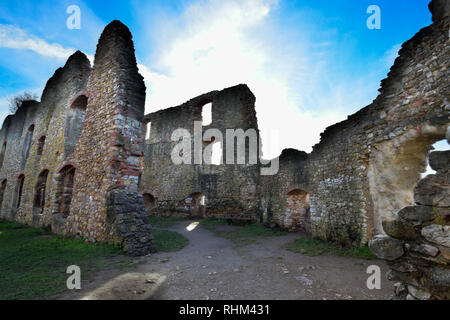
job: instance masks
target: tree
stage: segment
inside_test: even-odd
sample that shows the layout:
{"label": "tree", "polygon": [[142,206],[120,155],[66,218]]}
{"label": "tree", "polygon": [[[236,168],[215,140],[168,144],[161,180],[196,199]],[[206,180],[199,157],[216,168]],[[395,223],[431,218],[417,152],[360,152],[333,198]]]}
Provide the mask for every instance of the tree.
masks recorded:
{"label": "tree", "polygon": [[33,100],[37,100],[38,96],[27,91],[10,98],[9,101],[9,111],[13,114],[22,106],[23,102]]}

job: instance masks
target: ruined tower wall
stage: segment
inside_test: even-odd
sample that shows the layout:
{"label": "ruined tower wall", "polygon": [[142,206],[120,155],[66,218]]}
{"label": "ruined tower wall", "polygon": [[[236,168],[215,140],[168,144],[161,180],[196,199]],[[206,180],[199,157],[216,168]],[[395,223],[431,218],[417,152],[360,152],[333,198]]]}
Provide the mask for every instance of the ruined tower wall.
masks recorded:
{"label": "ruined tower wall", "polygon": [[[148,193],[156,198],[156,207],[152,210],[152,214],[172,215],[177,213],[184,216],[189,214],[191,206],[193,194],[200,193],[206,196],[206,214],[215,217],[230,217],[257,220],[259,215],[259,203],[257,189],[259,182],[259,164],[248,165],[250,158],[246,157],[246,165],[236,163],[236,155],[234,164],[212,165],[194,163],[194,121],[202,122],[202,107],[207,103],[212,102],[212,123],[206,126],[199,126],[199,132],[203,133],[210,128],[218,129],[222,133],[223,139],[222,145],[223,161],[226,161],[226,129],[254,129],[258,140],[259,134],[254,104],[256,99],[246,85],[239,85],[220,91],[214,91],[195,98],[180,106],[171,108],[150,114],[145,117],[145,121],[151,121],[151,129],[150,138],[146,145],[140,188],[143,193]],[[171,158],[172,151],[179,141],[171,141],[172,133],[178,128],[186,129],[191,136],[191,164],[174,164]],[[202,148],[207,146],[211,143],[207,141],[202,143]],[[219,143],[219,137],[215,137],[215,142]],[[247,155],[249,146],[247,142],[246,149]]]}
{"label": "ruined tower wall", "polygon": [[316,145],[308,159],[307,167],[311,192],[311,221],[313,234],[326,239],[338,240],[364,244],[375,234],[383,232],[380,220],[392,217],[400,208],[414,203],[413,196],[413,189],[425,168],[428,151],[433,143],[444,138],[446,129],[449,124],[449,59],[449,45],[448,36],[449,24],[448,11],[441,9],[432,12],[434,23],[430,26],[423,29],[403,45],[387,79],[382,80],[380,94],[373,103],[350,117],[345,121],[329,127],[322,135],[320,144]]}
{"label": "ruined tower wall", "polygon": [[143,78],[138,72],[131,34],[127,27],[118,21],[114,21],[106,27],[101,36],[97,47],[94,66],[88,81],[87,90],[89,97],[84,125],[84,129],[74,153],[75,160],[78,165],[77,177],[74,188],[73,203],[66,224],[68,234],[80,235],[91,241],[103,241],[123,245],[126,252],[134,254],[148,253],[151,247],[150,226],[145,217],[145,210],[142,197],[138,192],[138,179],[140,172],[139,162],[143,154],[142,123],[145,105],[145,87]]}

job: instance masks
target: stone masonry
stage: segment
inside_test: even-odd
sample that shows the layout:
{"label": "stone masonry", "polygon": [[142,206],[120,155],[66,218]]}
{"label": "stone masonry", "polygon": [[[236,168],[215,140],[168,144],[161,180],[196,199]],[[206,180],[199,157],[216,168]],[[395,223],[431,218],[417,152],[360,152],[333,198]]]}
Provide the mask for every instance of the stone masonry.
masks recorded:
{"label": "stone masonry", "polygon": [[383,228],[387,235],[377,235],[370,242],[370,248],[379,258],[387,260],[391,269],[387,275],[390,280],[399,281],[395,286],[395,291],[398,296],[402,296],[408,299],[419,299],[423,300],[434,299],[450,299],[450,151],[432,152],[430,156],[430,165],[437,173],[427,176],[419,182],[414,191],[415,205],[402,208],[395,219],[383,221]]}
{"label": "stone masonry", "polygon": [[137,192],[138,177],[140,172],[139,162],[143,153],[143,141],[140,134],[144,114],[145,88],[142,76],[138,73],[131,34],[126,26],[114,20],[103,32],[98,45],[93,69],[84,54],[78,51],[70,57],[64,67],[57,70],[46,86],[40,101],[25,101],[15,114],[7,117],[0,133],[2,143],[5,147],[0,175],[4,186],[0,217],[50,229],[56,233],[83,237],[90,241],[100,241],[121,245],[126,253],[133,255],[148,254],[152,249],[151,228],[146,216],[142,195]]}
{"label": "stone masonry", "polygon": [[[442,2],[434,0],[430,5],[434,23],[423,29],[403,45],[387,79],[381,82],[380,95],[369,105],[345,120],[326,129],[319,144],[315,145],[311,154],[291,149],[284,150],[279,158],[280,168],[276,175],[262,176],[258,174],[258,165],[234,166],[174,165],[169,158],[175,144],[170,138],[176,128],[185,128],[193,135],[193,121],[201,121],[201,107],[207,102],[213,102],[211,127],[217,128],[224,134],[226,128],[257,129],[256,118],[245,116],[257,114],[252,101],[241,107],[241,102],[234,102],[234,96],[253,96],[246,86],[238,86],[200,96],[182,105],[146,115],[146,121],[151,122],[151,134],[146,146],[140,189],[152,198],[151,214],[186,216],[190,214],[191,194],[204,194],[206,216],[243,218],[259,221],[288,230],[301,230],[309,232],[316,237],[345,244],[364,245],[376,234],[384,234],[382,220],[393,218],[402,207],[414,204],[413,190],[426,166],[427,155],[435,142],[444,139],[449,122],[449,95],[448,76],[449,64],[448,15],[442,8]],[[203,143],[209,145],[207,138]]]}
{"label": "stone masonry", "polygon": [[[143,172],[140,183],[141,191],[155,198],[156,202],[151,211],[154,215],[168,215],[189,216],[196,207],[191,205],[197,195],[204,198],[205,214],[209,217],[216,217],[259,221],[259,198],[257,188],[259,184],[259,164],[249,165],[249,143],[245,144],[245,164],[239,164],[235,163],[218,165],[208,164],[203,159],[207,157],[211,159],[211,153],[202,157],[202,154],[194,154],[196,142],[201,148],[203,154],[207,154],[208,145],[222,141],[222,146],[226,146],[229,138],[226,134],[226,129],[241,129],[245,132],[249,129],[254,129],[257,144],[259,140],[259,133],[254,105],[255,97],[246,85],[240,85],[221,91],[216,91],[208,93],[191,100],[180,106],[159,111],[145,116],[145,122],[150,125],[150,136],[147,140],[143,162]],[[171,153],[179,142],[171,139],[173,132],[178,129],[186,129],[191,139],[186,149],[190,149],[189,159],[190,163],[174,164],[171,158]],[[208,125],[203,125],[202,118],[202,107],[208,103],[212,103],[212,122]],[[217,129],[222,137],[214,136],[202,138],[209,128]],[[222,147],[222,158],[226,159],[226,148]],[[197,156],[201,159],[201,165],[194,161]],[[237,144],[234,153],[237,160]],[[197,125],[198,138],[194,131]]]}
{"label": "stone masonry", "polygon": [[[144,115],[145,87],[137,68],[131,33],[122,23],[114,21],[106,27],[100,38],[92,69],[84,53],[76,52],[49,80],[40,101],[26,101],[16,113],[7,117],[0,132],[0,217],[47,228],[57,233],[83,237],[88,240],[120,244],[126,252],[137,255],[151,252],[151,228],[145,215],[209,217],[262,222],[272,227],[306,232],[315,237],[344,244],[367,245],[369,240],[387,236],[399,226],[398,219],[403,208],[414,206],[418,182],[425,169],[429,152],[435,142],[444,139],[449,125],[449,1],[433,0],[429,6],[433,16],[433,23],[405,42],[387,78],[381,82],[380,94],[373,102],[344,121],[327,128],[310,154],[292,149],[283,150],[280,157],[271,160],[279,163],[279,169],[275,175],[262,175],[261,146],[255,106],[256,99],[248,87],[243,84],[199,96],[181,105]],[[244,138],[243,163],[209,164],[212,144],[221,144],[223,161],[227,158],[227,145],[235,147],[233,154],[237,159],[236,136],[227,136],[227,130],[255,133]],[[212,103],[212,124],[203,124],[202,109],[207,103]],[[182,140],[173,136],[178,128],[191,137],[183,150],[177,148]],[[430,160],[441,171],[442,156],[432,154]],[[174,163],[171,158],[174,153],[191,163]],[[416,236],[418,225],[412,227],[402,230]],[[257,144],[251,153],[250,142]],[[146,140],[146,130],[150,130],[150,137]],[[425,224],[420,232],[430,227]],[[430,178],[432,184],[439,183]]]}

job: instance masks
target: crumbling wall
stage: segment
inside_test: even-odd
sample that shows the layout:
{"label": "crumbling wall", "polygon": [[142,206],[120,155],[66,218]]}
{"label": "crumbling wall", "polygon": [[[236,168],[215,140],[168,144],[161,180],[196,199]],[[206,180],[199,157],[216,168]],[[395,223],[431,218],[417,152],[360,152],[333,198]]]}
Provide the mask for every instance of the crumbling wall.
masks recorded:
{"label": "crumbling wall", "polygon": [[24,170],[24,162],[21,156],[23,148],[23,137],[28,129],[31,125],[35,114],[40,104],[35,101],[25,101],[14,115],[8,115],[3,124],[1,132],[1,143],[3,147],[4,156],[0,173],[1,179],[6,185],[3,197],[1,212],[1,217],[7,219],[16,219],[18,209],[16,203],[15,191],[20,175]]}
{"label": "crumbling wall", "polygon": [[[151,122],[150,137],[146,145],[140,188],[142,193],[151,194],[155,199],[155,205],[151,212],[160,215],[177,215],[185,216],[191,214],[192,203],[195,199],[195,195],[199,193],[205,195],[205,216],[223,217],[227,218],[255,220],[259,219],[259,204],[257,187],[259,183],[259,163],[252,164],[249,160],[249,145],[247,141],[245,148],[245,163],[237,164],[237,142],[235,142],[235,161],[229,164],[225,163],[218,165],[195,161],[194,151],[196,142],[201,148],[202,153],[206,153],[208,145],[220,142],[219,137],[201,139],[210,127],[219,130],[222,136],[222,146],[223,162],[226,162],[226,150],[227,140],[226,129],[241,129],[245,132],[249,129],[254,130],[256,138],[256,153],[258,153],[259,134],[254,105],[256,99],[246,85],[239,85],[219,91],[214,91],[200,96],[191,100],[180,106],[167,109],[146,115],[144,123]],[[178,129],[185,129],[191,138],[189,145],[191,146],[190,163],[175,164],[172,160],[171,155],[176,146],[181,141],[172,141],[172,134]],[[206,126],[202,126],[202,107],[207,103],[212,103],[212,123]],[[194,121],[197,122],[199,134],[195,143]]]}
{"label": "crumbling wall", "polygon": [[450,299],[450,151],[432,152],[430,156],[430,165],[437,172],[423,178],[414,189],[414,197],[415,205],[408,206],[400,210],[394,219],[383,221],[383,228],[387,235],[379,235],[370,241],[370,248],[379,258],[387,260],[390,270],[387,275],[390,280],[399,281],[395,286],[395,291],[398,296],[409,299]]}
{"label": "crumbling wall", "polygon": [[126,26],[115,20],[105,28],[97,49],[94,68],[91,73],[90,63],[83,53],[77,52],[70,57],[63,68],[58,69],[48,82],[41,98],[41,102],[26,101],[15,114],[7,117],[0,133],[3,158],[0,174],[2,185],[1,217],[7,219],[50,229],[55,233],[81,236],[91,241],[100,241],[122,245],[126,254],[139,255],[152,251],[150,225],[147,219],[143,199],[138,190],[139,163],[143,155],[142,122],[144,113],[145,87],[142,76],[138,73],[131,34]]}
{"label": "crumbling wall", "polygon": [[[14,115],[8,116],[4,123],[2,130],[2,140],[7,142],[4,164],[0,173],[0,177],[7,179],[7,184],[2,205],[2,217],[37,226],[43,226],[58,233],[63,233],[53,214],[53,208],[55,196],[54,189],[54,177],[60,167],[74,160],[64,150],[66,139],[65,134],[65,122],[70,112],[70,99],[85,87],[90,71],[90,64],[85,55],[80,52],[76,52],[69,58],[64,67],[57,70],[47,83],[41,98],[41,102],[25,102]],[[46,181],[45,194],[41,202],[45,202],[43,210],[34,210],[38,177],[45,170],[50,170]],[[18,183],[21,176],[25,177],[23,185],[19,190]]]}
{"label": "crumbling wall", "polygon": [[413,190],[426,166],[426,157],[433,143],[444,138],[445,132],[449,124],[449,88],[448,83],[449,73],[449,47],[448,34],[449,24],[448,11],[443,9],[445,2],[435,0],[431,4],[434,24],[423,29],[403,45],[387,79],[382,81],[379,95],[373,103],[351,116],[345,121],[329,127],[322,135],[320,143],[314,147],[307,164],[311,193],[310,197],[312,233],[325,239],[364,245],[374,234],[383,233],[382,219],[392,219],[398,210],[407,205],[413,204]]}
{"label": "crumbling wall", "polygon": [[[145,254],[151,250],[150,226],[146,218],[145,205],[151,214],[208,216],[261,221],[289,230],[303,230],[323,239],[358,245],[365,244],[376,234],[383,233],[383,221],[396,221],[398,210],[414,203],[413,190],[425,168],[427,155],[434,142],[443,139],[449,123],[449,40],[449,3],[443,0],[433,0],[430,5],[433,16],[433,25],[423,29],[403,45],[387,79],[382,81],[379,96],[369,105],[342,122],[327,128],[310,155],[286,149],[279,158],[280,171],[272,176],[261,176],[260,141],[255,109],[255,98],[247,86],[241,85],[205,94],[178,106],[144,116],[145,84],[137,69],[131,32],[117,20],[105,28],[98,45],[93,70],[83,54],[77,51],[49,81],[40,102],[26,102],[14,115],[7,117],[0,133],[0,150],[1,217],[50,228],[57,233],[82,236],[90,240],[121,244],[129,254]],[[197,144],[204,153],[212,142],[217,143],[221,134],[223,159],[227,158],[227,129],[255,130],[257,148],[251,152],[247,143],[244,150],[245,160],[241,163],[236,162],[237,150],[235,142],[234,161],[217,166],[196,160],[201,154],[195,152]],[[181,128],[190,136],[190,164],[175,164],[170,156],[180,141],[172,141],[172,133]],[[212,124],[202,127],[202,105],[212,102]],[[73,193],[69,214],[60,210],[61,194]],[[65,171],[75,169],[74,181],[68,181],[66,192],[61,184]],[[151,135],[145,145],[143,126],[151,121]],[[37,189],[42,191],[45,185],[45,197],[36,199]],[[210,128],[219,131],[202,140]],[[17,190],[23,190],[17,207]],[[199,126],[200,135],[195,135],[195,126]],[[250,161],[251,156],[256,157],[256,164]],[[36,202],[45,205],[36,209]]]}
{"label": "crumbling wall", "polygon": [[272,176],[262,176],[260,190],[261,196],[262,220],[270,226],[292,231],[297,231],[310,232],[310,219],[309,196],[310,191],[306,167],[307,153],[291,149],[284,149],[279,157],[279,169],[278,173]]}
{"label": "crumbling wall", "polygon": [[145,87],[143,78],[138,72],[131,34],[127,27],[118,21],[114,21],[106,27],[101,36],[97,47],[94,66],[88,81],[87,90],[89,97],[83,131],[74,153],[78,171],[73,194],[73,203],[66,225],[68,234],[84,236],[91,241],[103,241],[123,245],[125,252],[132,254],[142,254],[149,253],[151,249],[150,225],[145,215],[143,197],[138,192],[138,179],[140,172],[139,163],[143,153],[142,124],[145,100]]}

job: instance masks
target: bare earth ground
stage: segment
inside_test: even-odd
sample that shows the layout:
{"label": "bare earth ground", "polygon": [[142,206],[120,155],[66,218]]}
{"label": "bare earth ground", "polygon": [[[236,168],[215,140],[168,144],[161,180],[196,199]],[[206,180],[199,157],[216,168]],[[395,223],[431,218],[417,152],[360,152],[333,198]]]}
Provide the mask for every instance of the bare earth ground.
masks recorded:
{"label": "bare earth ground", "polygon": [[[181,251],[170,253],[159,253],[137,259],[140,263],[135,268],[123,269],[113,269],[99,273],[92,282],[83,282],[81,290],[67,292],[56,298],[63,299],[189,299],[197,300],[220,299],[242,299],[246,300],[307,299],[319,300],[332,299],[393,299],[393,283],[385,279],[387,267],[382,260],[365,260],[353,258],[325,255],[313,257],[287,251],[281,247],[300,236],[292,233],[282,236],[262,238],[255,243],[240,247],[236,246],[229,240],[217,237],[200,226],[191,231],[185,229],[193,221],[181,221],[166,229],[179,232],[189,239],[190,243]],[[382,271],[381,290],[370,290],[365,286],[369,275],[365,272],[369,265],[379,265]]]}

